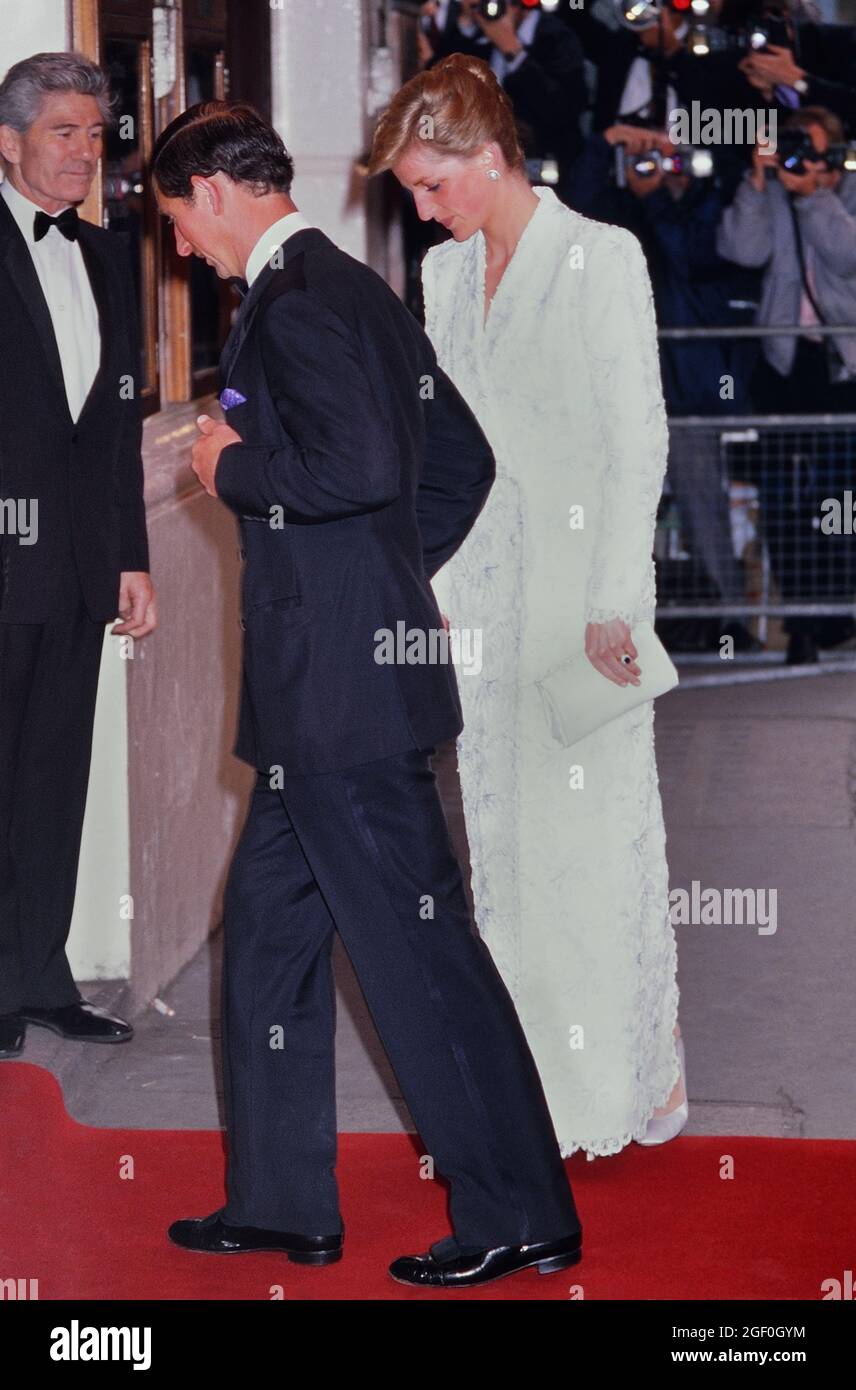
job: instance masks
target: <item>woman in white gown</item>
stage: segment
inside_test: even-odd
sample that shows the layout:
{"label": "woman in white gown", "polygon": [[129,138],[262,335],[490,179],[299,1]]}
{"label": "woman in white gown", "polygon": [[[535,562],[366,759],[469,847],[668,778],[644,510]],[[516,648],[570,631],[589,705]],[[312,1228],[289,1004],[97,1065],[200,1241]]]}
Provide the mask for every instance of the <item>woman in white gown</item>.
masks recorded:
{"label": "woman in white gown", "polygon": [[685,1120],[685,1093],[675,1044],[678,998],[674,931],[669,918],[665,838],[654,753],[653,706],[646,702],[565,751],[552,741],[534,682],[564,658],[584,649],[607,680],[637,679],[638,667],[621,665],[622,653],[636,654],[629,628],[654,614],[653,527],[666,463],[667,437],[649,279],[639,244],[626,230],[593,222],[564,207],[549,187],[529,187],[508,101],[486,63],[456,54],[406,84],[379,122],[371,170],[390,168],[414,196],[418,213],[447,225],[453,238],[429,251],[422,265],[427,327],[439,361],[478,417],[496,455],[497,478],[484,509],[463,547],[434,579],[435,593],[454,630],[482,635],[481,669],[457,668],[465,722],[457,747],[477,924],[512,995],[540,1073],[563,1156],[582,1148],[590,1158],[617,1152],[632,1140],[656,1142],[677,1132]]}

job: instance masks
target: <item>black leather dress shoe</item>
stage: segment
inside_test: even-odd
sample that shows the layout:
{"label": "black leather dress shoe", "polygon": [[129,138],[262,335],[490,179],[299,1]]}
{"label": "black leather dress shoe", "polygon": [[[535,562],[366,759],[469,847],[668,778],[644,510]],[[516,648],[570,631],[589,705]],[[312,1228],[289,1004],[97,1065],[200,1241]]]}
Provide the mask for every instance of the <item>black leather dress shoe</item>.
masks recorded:
{"label": "black leather dress shoe", "polygon": [[0,1058],[8,1058],[16,1056],[22,1052],[26,1033],[26,1024],[19,1014],[0,1015]]}
{"label": "black leather dress shoe", "polygon": [[47,1028],[62,1037],[74,1040],[103,1043],[118,1043],[128,1041],[133,1035],[133,1028],[126,1022],[85,1001],[80,1001],[70,1005],[54,1008],[25,1007],[20,1010],[20,1017],[26,1022]]}
{"label": "black leather dress shoe", "polygon": [[[454,1237],[438,1242],[424,1255],[399,1257],[389,1268],[389,1273],[397,1282],[425,1287],[465,1288],[480,1285],[534,1266],[543,1274],[557,1272],[579,1262],[582,1257],[582,1233],[551,1242],[517,1246],[504,1246],[461,1254],[454,1253]],[[447,1256],[442,1252],[444,1247],[451,1250]]]}
{"label": "black leather dress shoe", "polygon": [[195,1252],[210,1253],[246,1253],[268,1251],[283,1252],[293,1262],[310,1265],[326,1265],[340,1260],[343,1252],[343,1235],[311,1236],[247,1226],[230,1226],[224,1222],[220,1210],[205,1218],[178,1220],[167,1229],[170,1242]]}

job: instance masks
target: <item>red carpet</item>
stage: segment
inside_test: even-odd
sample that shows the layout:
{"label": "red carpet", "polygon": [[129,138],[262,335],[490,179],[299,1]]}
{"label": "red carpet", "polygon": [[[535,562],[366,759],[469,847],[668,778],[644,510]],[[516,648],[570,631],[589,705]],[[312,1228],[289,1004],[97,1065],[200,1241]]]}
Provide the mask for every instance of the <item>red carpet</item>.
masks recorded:
{"label": "red carpet", "polygon": [[[585,1232],[583,1263],[553,1276],[539,1276],[534,1270],[477,1290],[456,1294],[411,1290],[391,1280],[385,1269],[397,1254],[421,1251],[448,1231],[446,1188],[419,1178],[418,1145],[409,1135],[347,1134],[340,1136],[338,1172],[346,1236],[344,1260],[333,1266],[306,1270],[275,1254],[228,1257],[194,1255],[169,1245],[164,1230],[175,1218],[204,1215],[223,1204],[223,1139],[219,1132],[97,1129],[80,1125],[66,1114],[59,1085],[50,1073],[29,1063],[0,1063],[0,1278],[38,1278],[40,1299],[269,1299],[271,1285],[281,1285],[286,1300],[460,1299],[567,1300],[572,1286],[581,1285],[586,1299],[819,1299],[823,1280],[842,1277],[856,1254],[856,1142],[730,1138],[681,1138],[657,1150],[631,1145],[617,1156],[589,1163],[577,1154],[568,1164]],[[734,1156],[734,1180],[720,1178],[722,1155]],[[128,1155],[133,1161],[134,1179],[119,1176]]]}

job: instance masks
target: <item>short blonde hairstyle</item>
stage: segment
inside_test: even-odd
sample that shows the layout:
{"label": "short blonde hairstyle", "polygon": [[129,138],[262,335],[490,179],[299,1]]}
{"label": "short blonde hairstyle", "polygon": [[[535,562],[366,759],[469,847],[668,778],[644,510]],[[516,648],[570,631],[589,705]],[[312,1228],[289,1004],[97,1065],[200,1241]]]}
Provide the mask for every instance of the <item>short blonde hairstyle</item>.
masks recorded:
{"label": "short blonde hairstyle", "polygon": [[457,53],[448,56],[435,66],[415,76],[400,89],[380,119],[375,134],[368,168],[371,176],[390,169],[400,160],[411,145],[420,142],[440,155],[468,157],[485,142],[497,143],[510,169],[523,169],[525,165],[511,103],[488,64],[480,59]]}

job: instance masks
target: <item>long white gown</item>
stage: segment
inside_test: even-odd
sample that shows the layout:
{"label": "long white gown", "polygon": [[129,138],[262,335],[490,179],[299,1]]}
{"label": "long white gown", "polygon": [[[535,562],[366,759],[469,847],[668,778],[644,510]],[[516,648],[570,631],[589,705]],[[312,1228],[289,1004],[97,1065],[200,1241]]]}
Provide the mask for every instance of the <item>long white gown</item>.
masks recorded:
{"label": "long white gown", "polygon": [[481,632],[482,662],[456,666],[466,724],[457,747],[477,924],[512,995],[541,1076],[562,1153],[612,1154],[643,1134],[654,1108],[665,1103],[680,1073],[673,1038],[678,1002],[675,935],[669,916],[665,836],[655,760],[652,704],[645,704],[564,751],[551,739],[534,682],[562,659],[583,650],[585,623],[621,616],[631,625],[654,614],[653,530],[666,463],[667,437],[650,281],[639,242],[624,229],[594,222],[566,208],[547,186],[534,189],[540,200],[499,283],[484,327],[485,240],[482,233],[430,249],[423,262],[426,326],[442,366],[472,408],[496,453],[497,478],[480,518],[456,556],[434,577],[435,594],[453,629]]}

